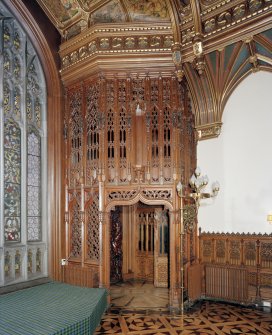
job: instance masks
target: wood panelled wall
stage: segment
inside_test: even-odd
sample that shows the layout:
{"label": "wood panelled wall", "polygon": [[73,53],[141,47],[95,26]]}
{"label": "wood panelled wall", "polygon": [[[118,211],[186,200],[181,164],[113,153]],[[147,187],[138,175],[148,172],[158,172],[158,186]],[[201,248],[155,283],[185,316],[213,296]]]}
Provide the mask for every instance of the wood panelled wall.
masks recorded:
{"label": "wood panelled wall", "polygon": [[272,244],[271,235],[231,234],[207,233],[200,233],[199,239],[200,247],[200,263],[204,269],[202,273],[202,296],[222,299],[229,301],[234,301],[246,303],[254,303],[262,301],[272,301]]}

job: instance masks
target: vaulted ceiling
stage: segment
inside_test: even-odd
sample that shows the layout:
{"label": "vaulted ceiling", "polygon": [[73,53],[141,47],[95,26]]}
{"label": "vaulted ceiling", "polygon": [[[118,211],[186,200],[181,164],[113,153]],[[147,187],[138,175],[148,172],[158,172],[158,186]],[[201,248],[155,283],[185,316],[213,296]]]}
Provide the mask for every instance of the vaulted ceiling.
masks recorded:
{"label": "vaulted ceiling", "polygon": [[218,136],[220,132],[223,109],[229,96],[238,83],[250,73],[260,70],[272,71],[272,0],[81,0],[36,0],[61,35],[60,56],[62,64],[61,74],[64,82],[72,82],[74,77],[88,72],[96,67],[100,70],[107,69],[114,64],[111,69],[119,75],[128,71],[156,71],[161,73],[169,71],[175,72],[181,81],[185,76],[190,88],[199,136],[203,139]]}

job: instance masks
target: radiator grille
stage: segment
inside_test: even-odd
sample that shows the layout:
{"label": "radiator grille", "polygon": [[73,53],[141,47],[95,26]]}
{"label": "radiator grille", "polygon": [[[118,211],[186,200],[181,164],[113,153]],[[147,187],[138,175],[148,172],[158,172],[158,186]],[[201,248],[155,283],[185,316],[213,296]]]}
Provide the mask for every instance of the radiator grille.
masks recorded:
{"label": "radiator grille", "polygon": [[205,288],[205,293],[206,297],[222,299],[223,300],[237,302],[247,302],[248,298],[248,281],[247,270],[243,268],[234,268],[223,266],[210,265],[206,265],[205,268],[206,279]]}

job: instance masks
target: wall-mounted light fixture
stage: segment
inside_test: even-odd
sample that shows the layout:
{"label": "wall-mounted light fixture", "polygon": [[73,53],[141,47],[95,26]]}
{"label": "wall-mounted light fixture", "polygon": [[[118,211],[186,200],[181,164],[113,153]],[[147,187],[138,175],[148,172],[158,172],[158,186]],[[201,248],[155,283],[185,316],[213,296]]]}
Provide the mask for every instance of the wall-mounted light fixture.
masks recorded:
{"label": "wall-mounted light fixture", "polygon": [[268,214],[267,216],[267,220],[271,225],[272,223],[272,214]]}
{"label": "wall-mounted light fixture", "polygon": [[[219,191],[220,187],[219,183],[217,181],[212,184],[212,191],[208,193],[209,192],[205,192],[205,189],[209,181],[207,175],[203,176],[201,176],[201,171],[199,167],[197,167],[194,172],[189,181],[191,187],[193,191],[193,192],[186,196],[191,198],[194,199],[197,209],[199,208],[201,199],[210,198],[216,197]],[[179,182],[177,186],[177,190],[178,194],[180,197],[184,197],[182,193],[183,189],[181,182]]]}

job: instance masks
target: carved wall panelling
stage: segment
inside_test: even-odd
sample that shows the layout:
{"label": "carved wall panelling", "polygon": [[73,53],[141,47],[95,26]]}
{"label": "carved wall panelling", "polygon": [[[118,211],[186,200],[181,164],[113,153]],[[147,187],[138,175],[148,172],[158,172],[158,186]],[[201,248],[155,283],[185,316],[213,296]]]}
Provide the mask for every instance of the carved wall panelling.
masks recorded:
{"label": "carved wall panelling", "polygon": [[99,195],[98,190],[94,190],[96,191],[92,192],[85,208],[85,240],[86,246],[85,244],[86,251],[85,260],[91,262],[95,264],[99,264],[100,256],[100,238],[99,215]]}
{"label": "carved wall panelling", "polygon": [[83,213],[81,209],[81,193],[78,191],[73,191],[68,194],[69,199],[68,212],[69,218],[68,234],[68,246],[69,258],[77,261],[78,262],[82,262],[82,241],[83,235],[82,237],[83,217]]}
{"label": "carved wall panelling", "polygon": [[[272,301],[272,264],[271,241],[271,235],[237,234],[200,233],[199,240],[200,246],[200,263],[209,267],[209,271],[220,274],[222,280],[220,283],[219,278],[214,277],[213,284],[219,286],[224,282],[227,286],[227,278],[230,274],[219,269],[224,267],[229,268],[232,274],[231,276],[235,276],[241,280],[240,285],[241,290],[247,289],[243,296],[243,302],[250,303],[264,301]],[[212,294],[216,294],[217,298],[221,298],[235,301],[236,296],[225,298],[218,293],[212,293],[209,289],[204,295],[210,296]],[[229,292],[227,288],[218,288],[224,292]],[[211,280],[206,276],[206,280]]]}

